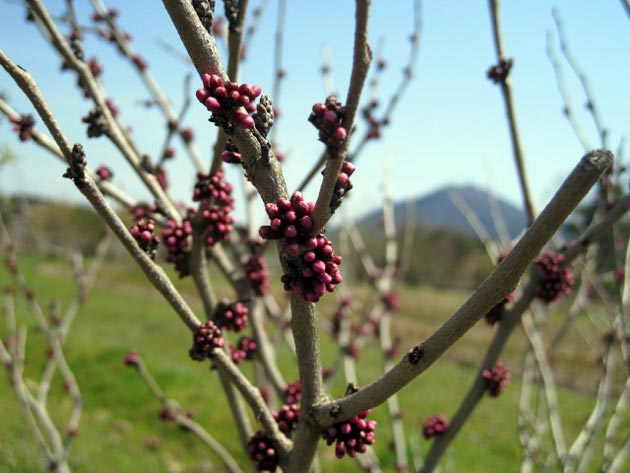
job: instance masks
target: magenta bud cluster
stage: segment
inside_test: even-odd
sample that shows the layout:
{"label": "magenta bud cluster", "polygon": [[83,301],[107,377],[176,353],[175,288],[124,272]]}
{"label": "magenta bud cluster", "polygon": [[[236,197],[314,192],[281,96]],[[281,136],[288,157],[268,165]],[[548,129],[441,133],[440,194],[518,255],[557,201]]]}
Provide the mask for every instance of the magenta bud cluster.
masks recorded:
{"label": "magenta bud cluster", "polygon": [[[342,261],[342,257],[334,254],[332,243],[320,234],[319,236],[308,240],[305,252],[301,254],[297,263],[289,272],[283,275],[281,279],[285,289],[303,297],[306,301],[316,302],[327,292],[333,292],[336,285],[342,282],[343,278],[338,268]],[[289,261],[289,265],[294,264]]]}
{"label": "magenta bud cluster", "polygon": [[165,167],[157,164],[153,170],[154,177],[155,177],[158,183],[163,190],[168,190],[169,184],[168,179],[168,175],[167,171]]}
{"label": "magenta bud cluster", "polygon": [[[253,103],[262,91],[261,87],[256,85],[251,85],[246,83],[239,85],[233,82],[224,82],[221,77],[215,74],[205,74],[202,76],[203,88],[197,90],[196,95],[197,99],[213,114],[211,120],[219,126],[226,128],[231,123],[246,129],[250,129],[254,127],[254,120],[250,114],[256,110],[256,106]],[[241,107],[245,108],[246,112],[239,110]]]}
{"label": "magenta bud cluster", "polygon": [[18,133],[19,139],[23,142],[28,141],[31,137],[32,132],[35,122],[32,115],[22,115],[18,117],[9,117],[9,121],[13,124],[12,130]]}
{"label": "magenta bud cluster", "polygon": [[155,259],[157,247],[159,243],[158,239],[155,235],[155,222],[151,219],[140,218],[130,229],[130,232],[140,247],[151,259]]}
{"label": "magenta bud cluster", "polygon": [[202,173],[197,173],[197,181],[194,187],[192,200],[196,202],[200,202],[204,203],[211,202],[220,206],[232,208],[234,201],[231,194],[233,189],[232,185],[224,180],[224,175],[223,171],[219,170],[210,175],[206,175]]}
{"label": "magenta bud cluster", "polygon": [[162,241],[167,249],[167,254],[166,261],[170,263],[174,263],[176,270],[181,278],[189,274],[189,268],[188,263],[189,253],[188,249],[189,245],[189,238],[192,233],[192,225],[189,220],[185,220],[182,224],[178,224],[172,220],[168,220],[166,226],[161,232]]}
{"label": "magenta bud cluster", "polygon": [[243,160],[241,154],[236,146],[229,140],[228,140],[223,151],[220,156],[221,160],[226,163],[231,164],[241,164]]}
{"label": "magenta bud cluster", "polygon": [[283,396],[285,404],[299,404],[301,400],[301,384],[299,379],[286,386],[282,390],[283,392]]}
{"label": "magenta bud cluster", "polygon": [[381,297],[381,300],[385,309],[389,312],[394,312],[400,308],[400,302],[399,297],[397,293],[393,291],[384,293]]}
{"label": "magenta bud cluster", "polygon": [[300,407],[296,404],[285,404],[276,412],[272,412],[272,416],[276,421],[280,430],[288,436],[297,428],[300,414]]}
{"label": "magenta bud cluster", "polygon": [[549,251],[534,259],[534,265],[536,266],[540,280],[536,289],[536,296],[547,304],[557,299],[562,296],[570,293],[575,282],[575,278],[572,272],[564,266],[564,262],[565,258],[563,254]]}
{"label": "magenta bud cluster", "polygon": [[312,214],[316,204],[312,202],[305,202],[303,195],[299,192],[295,192],[290,199],[281,198],[275,203],[266,203],[265,210],[271,221],[270,225],[262,226],[259,230],[259,235],[264,239],[273,240],[284,239],[287,246],[287,250],[292,256],[296,256],[299,252],[300,246],[306,244],[311,238],[310,233],[313,226]]}
{"label": "magenta bud cluster", "polygon": [[113,171],[112,173],[111,169],[104,165],[100,165],[96,170],[96,174],[101,180],[106,181],[111,180],[113,176]]}
{"label": "magenta bud cluster", "polygon": [[129,209],[130,212],[134,219],[134,220],[138,220],[141,218],[149,218],[153,214],[162,214],[162,210],[156,205],[150,205],[145,202],[140,202],[134,206]]}
{"label": "magenta bud cluster", "polygon": [[189,128],[184,128],[180,130],[180,135],[182,139],[185,143],[191,143],[194,139],[194,133],[193,129]]}
{"label": "magenta bud cluster", "polygon": [[134,351],[128,351],[125,355],[123,361],[125,365],[130,366],[138,366],[138,365],[140,361],[138,353]]}
{"label": "magenta bud cluster", "polygon": [[347,161],[344,161],[336,182],[330,206],[332,211],[336,210],[340,206],[343,199],[346,195],[353,187],[349,177],[354,173],[356,168],[353,164]]}
{"label": "magenta bud cluster", "polygon": [[351,457],[355,457],[357,453],[365,453],[368,445],[374,444],[375,440],[375,430],[377,422],[373,420],[365,420],[370,411],[366,410],[356,415],[345,421],[332,425],[321,433],[329,446],[336,442],[335,454],[338,459],[343,458],[346,454]]}
{"label": "magenta bud cluster", "polygon": [[267,294],[270,288],[269,275],[267,269],[267,265],[262,256],[254,254],[250,254],[245,261],[243,265],[248,280],[256,295],[261,297]]}
{"label": "magenta bud cluster", "polygon": [[208,209],[204,209],[201,214],[201,220],[204,228],[203,233],[204,239],[206,246],[213,246],[222,241],[226,240],[229,235],[233,230],[234,219],[229,212],[230,208],[217,205],[213,205]]}
{"label": "magenta bud cluster", "polygon": [[244,330],[247,326],[249,310],[247,306],[239,302],[230,304],[223,301],[221,301],[217,306],[214,316],[215,321],[219,327],[232,331],[237,332]]}
{"label": "magenta bud cluster", "polygon": [[277,450],[272,441],[266,433],[262,431],[258,431],[249,439],[247,446],[247,452],[250,460],[257,464],[256,465],[257,471],[266,471],[275,472],[279,463],[279,456]]}
{"label": "magenta bud cluster", "polygon": [[491,370],[482,370],[482,376],[486,382],[486,387],[491,397],[498,397],[503,389],[509,384],[511,375],[505,366],[502,362],[498,362]]}
{"label": "magenta bud cluster", "polygon": [[190,357],[194,360],[198,361],[202,361],[207,358],[212,358],[213,354],[212,353],[215,348],[222,348],[224,345],[224,340],[220,328],[216,326],[213,321],[207,321],[199,326],[193,335],[193,344],[189,352]]}
{"label": "magenta bud cluster", "polygon": [[240,338],[237,343],[235,347],[233,344],[231,347],[231,357],[232,361],[236,364],[240,364],[243,360],[253,360],[257,352],[258,348],[257,343],[254,338],[245,336]]}
{"label": "magenta bud cluster", "polygon": [[308,119],[319,131],[319,140],[325,144],[329,148],[329,152],[336,150],[341,142],[347,138],[347,131],[342,125],[345,115],[345,107],[333,96],[329,96],[324,103],[318,103],[314,105]]}
{"label": "magenta bud cluster", "polygon": [[441,414],[436,414],[429,417],[423,422],[422,427],[423,436],[427,439],[431,438],[440,437],[445,434],[449,426],[449,423],[445,416]]}

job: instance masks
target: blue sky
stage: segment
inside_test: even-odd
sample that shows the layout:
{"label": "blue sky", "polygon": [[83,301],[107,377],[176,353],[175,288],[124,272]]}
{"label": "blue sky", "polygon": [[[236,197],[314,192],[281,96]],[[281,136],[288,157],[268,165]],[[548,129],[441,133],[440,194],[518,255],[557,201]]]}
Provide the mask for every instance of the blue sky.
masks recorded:
{"label": "blue sky", "polygon": [[[478,0],[424,0],[420,54],[415,76],[382,140],[369,144],[357,163],[352,196],[344,206],[355,215],[379,207],[383,177],[387,176],[391,195],[397,200],[420,195],[448,184],[473,184],[486,188],[520,206],[520,196],[499,88],[487,80],[484,73],[495,60],[487,1]],[[514,60],[512,75],[516,109],[534,202],[539,212],[584,152],[564,115],[552,68],[545,53],[547,31],[555,31],[550,11],[555,6],[560,10],[572,51],[589,78],[610,137],[610,146],[615,151],[621,138],[630,132],[630,63],[626,57],[630,42],[630,22],[618,0],[542,0],[520,1],[504,1],[501,9],[505,49]],[[278,122],[280,149],[290,156],[284,166],[290,190],[295,187],[322,151],[316,131],[307,120],[311,105],[326,98],[319,73],[321,44],[330,46],[334,79],[343,101],[347,88],[352,50],[354,2],[329,0],[314,2],[288,0],[283,66],[287,72],[279,103],[283,115]],[[73,74],[59,72],[60,61],[33,25],[23,21],[24,9],[13,2],[0,2],[0,48],[33,74],[71,140],[86,144],[89,165],[108,164],[116,173],[114,181],[134,196],[145,198],[136,179],[107,140],[88,140],[80,119],[91,106],[76,93]],[[157,46],[157,38],[179,47],[179,39],[160,2],[107,1],[123,13],[118,23],[134,35],[133,47],[147,59],[155,77],[178,109],[183,101],[183,77],[191,70]],[[161,148],[165,125],[158,111],[144,109],[137,101],[149,97],[135,71],[106,44],[93,38],[85,42],[86,56],[98,55],[105,68],[102,83],[121,109],[121,122],[132,124],[139,147],[154,158]],[[67,180],[60,178],[64,167],[31,144],[17,142],[5,119],[0,124],[0,141],[20,154],[20,161],[0,171],[0,190],[47,194],[70,201],[82,198]],[[388,64],[378,90],[384,103],[396,87],[407,57],[413,18],[411,0],[374,0],[370,26],[370,44],[380,47]],[[239,80],[259,84],[267,93],[271,91],[276,2],[269,1]],[[188,203],[194,170],[181,151],[170,167],[175,197]],[[564,61],[564,72],[579,120],[595,145],[599,144],[579,83]],[[216,133],[204,108],[195,103],[187,116],[185,125],[195,127],[199,149],[209,150]],[[0,90],[8,94],[10,103],[19,111],[31,112],[31,107],[5,72],[0,70]],[[80,17],[86,19],[92,13],[87,0],[76,0]],[[47,6],[59,14],[65,2],[48,0]],[[312,184],[305,193],[308,200],[315,200],[317,188]],[[228,176],[238,185],[238,169],[231,169]],[[253,8],[261,2],[250,0]]]}

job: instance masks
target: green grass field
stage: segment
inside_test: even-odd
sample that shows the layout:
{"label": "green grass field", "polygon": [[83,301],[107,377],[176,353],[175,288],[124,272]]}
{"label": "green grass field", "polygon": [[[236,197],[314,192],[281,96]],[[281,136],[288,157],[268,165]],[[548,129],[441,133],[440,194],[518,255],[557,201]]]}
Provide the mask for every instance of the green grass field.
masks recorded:
{"label": "green grass field", "polygon": [[[122,358],[129,349],[137,350],[167,395],[196,413],[196,419],[227,447],[247,472],[255,470],[242,452],[216,373],[208,370],[207,364],[189,360],[190,333],[136,268],[119,262],[108,262],[103,268],[97,283],[76,320],[65,346],[67,359],[74,371],[84,398],[84,407],[79,434],[71,448],[70,465],[78,472],[189,472],[224,471],[220,461],[193,435],[158,419],[159,404],[134,370],[123,365]],[[520,389],[518,374],[525,346],[524,337],[518,332],[509,343],[504,360],[514,374],[512,383],[498,399],[485,397],[442,462],[450,472],[503,472],[518,471],[521,455],[517,434],[517,406]],[[476,374],[476,367],[494,330],[481,322],[429,370],[402,391],[400,397],[407,434],[420,441],[421,451],[426,452],[430,444],[419,436],[422,420],[439,411],[451,417]],[[569,348],[562,351],[554,366],[562,383],[559,393],[563,423],[568,443],[572,442],[592,408],[597,380],[597,357],[589,354],[576,334],[570,334]],[[404,348],[421,341],[445,320],[467,297],[467,292],[437,290],[421,287],[401,289],[401,308],[394,321],[394,333],[402,337]],[[0,472],[42,472],[41,452],[34,441],[14,392],[4,374],[0,380]],[[21,268],[41,305],[45,308],[56,297],[65,307],[76,292],[69,263],[54,258],[40,259],[25,256],[20,259]],[[18,298],[15,303],[18,320],[29,327],[27,350],[27,376],[38,379],[47,347],[44,337],[33,330],[34,323],[22,299]],[[374,410],[373,417],[379,421],[376,449],[384,471],[395,471],[395,457],[391,450],[387,411],[383,406]],[[359,364],[360,381],[366,384],[382,372],[382,359],[375,344],[362,348]],[[320,452],[323,472],[344,472],[361,471],[352,459],[335,460],[333,449],[322,442]],[[51,390],[50,409],[56,419],[65,420],[70,407],[70,398],[61,388],[62,380],[56,377]],[[281,345],[278,353],[285,379],[292,380],[298,375],[288,348]],[[330,365],[337,356],[336,346],[324,335],[322,349],[324,366]],[[199,309],[190,281],[183,281],[182,290],[194,308]],[[320,308],[323,317],[330,315],[336,299],[329,294]],[[4,267],[0,272],[0,288],[13,283]],[[333,396],[341,396],[345,387],[339,381],[333,388]],[[598,439],[593,465],[601,454],[601,443]],[[3,320],[0,326],[0,337],[6,338],[6,328]],[[624,429],[630,432],[630,419],[626,416]],[[557,314],[549,323],[557,325],[561,316]],[[368,288],[359,288],[358,293],[368,293]],[[249,365],[244,371],[252,375]]]}

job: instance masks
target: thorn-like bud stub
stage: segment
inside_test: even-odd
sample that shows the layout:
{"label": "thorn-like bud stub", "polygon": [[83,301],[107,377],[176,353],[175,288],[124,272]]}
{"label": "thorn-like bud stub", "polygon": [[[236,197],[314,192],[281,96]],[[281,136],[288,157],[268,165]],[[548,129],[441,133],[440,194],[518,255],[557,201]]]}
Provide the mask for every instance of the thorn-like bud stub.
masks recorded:
{"label": "thorn-like bud stub", "polygon": [[275,472],[279,463],[279,456],[276,448],[270,437],[264,431],[258,431],[249,439],[247,446],[247,452],[250,460],[254,462],[258,471],[264,471]]}
{"label": "thorn-like bud stub", "polygon": [[336,97],[331,96],[326,99],[325,103],[318,103],[314,105],[308,119],[319,131],[319,140],[325,144],[331,157],[336,157],[340,145],[347,137],[347,131],[342,125],[345,115],[345,107],[337,101]]}
{"label": "thorn-like bud stub", "polygon": [[374,444],[375,440],[375,430],[377,422],[373,420],[365,420],[370,411],[366,410],[356,415],[345,421],[334,424],[322,432],[322,436],[326,441],[327,445],[331,445],[336,442],[335,454],[337,458],[342,459],[346,454],[351,457],[355,457],[357,453],[365,453],[368,445]]}
{"label": "thorn-like bud stub", "polygon": [[573,273],[564,266],[565,256],[561,253],[556,253],[549,251],[534,259],[534,264],[536,267],[540,279],[536,291],[536,296],[547,304],[554,301],[563,295],[569,294],[572,290],[575,280]]}
{"label": "thorn-like bud stub", "polygon": [[449,427],[449,423],[445,416],[441,414],[436,414],[424,420],[422,427],[423,436],[427,439],[432,438],[440,437],[444,435]]}
{"label": "thorn-like bud stub", "polygon": [[213,357],[212,351],[216,348],[222,348],[224,345],[224,340],[220,329],[211,321],[207,321],[199,326],[193,336],[193,344],[188,353],[193,360],[200,361]]}
{"label": "thorn-like bud stub", "polygon": [[498,362],[491,370],[482,370],[482,376],[486,382],[487,389],[491,397],[498,397],[503,389],[510,383],[510,373],[502,362]]}
{"label": "thorn-like bud stub", "polygon": [[[196,90],[196,96],[199,102],[205,105],[212,114],[210,121],[223,128],[226,133],[231,134],[233,130],[233,125],[248,129],[254,127],[255,122],[250,113],[255,111],[256,107],[253,103],[261,93],[262,89],[256,85],[245,84],[239,85],[233,82],[224,82],[218,75],[204,74],[202,80],[204,88]],[[240,111],[241,107],[245,108],[247,113]]]}
{"label": "thorn-like bud stub", "polygon": [[140,247],[150,258],[154,260],[156,255],[159,242],[158,238],[154,235],[155,227],[155,222],[151,219],[147,219],[141,218],[130,228],[130,232]]}
{"label": "thorn-like bud stub", "polygon": [[511,59],[500,58],[497,64],[489,68],[487,72],[487,76],[493,83],[497,84],[501,84],[505,83],[513,64],[513,60]]}
{"label": "thorn-like bud stub", "polygon": [[32,115],[28,114],[26,115],[21,115],[18,117],[9,117],[9,121],[14,124],[12,130],[18,134],[20,141],[24,142],[30,140],[35,121]]}

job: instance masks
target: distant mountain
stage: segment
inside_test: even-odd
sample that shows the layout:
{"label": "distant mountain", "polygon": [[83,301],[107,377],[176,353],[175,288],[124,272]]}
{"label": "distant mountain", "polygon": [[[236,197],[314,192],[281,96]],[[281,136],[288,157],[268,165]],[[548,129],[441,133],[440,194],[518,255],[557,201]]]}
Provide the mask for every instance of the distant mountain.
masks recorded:
{"label": "distant mountain", "polygon": [[[429,229],[451,229],[474,237],[476,234],[468,221],[454,201],[458,201],[464,204],[478,220],[483,228],[493,237],[498,235],[497,227],[503,227],[508,235],[513,238],[519,234],[526,226],[526,218],[524,212],[511,204],[480,189],[470,185],[466,186],[447,186],[427,195],[416,198],[414,203],[416,223]],[[371,229],[376,229],[382,226],[382,214],[380,210],[370,213],[358,222],[360,227]],[[401,223],[405,221],[407,210],[407,202],[400,202],[395,205],[396,222]]]}

